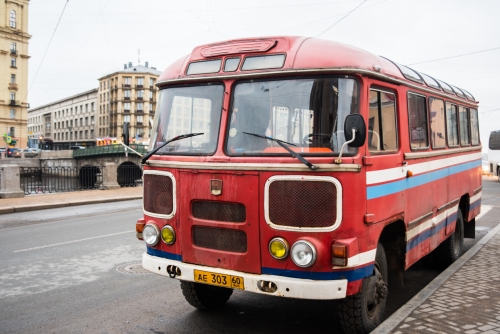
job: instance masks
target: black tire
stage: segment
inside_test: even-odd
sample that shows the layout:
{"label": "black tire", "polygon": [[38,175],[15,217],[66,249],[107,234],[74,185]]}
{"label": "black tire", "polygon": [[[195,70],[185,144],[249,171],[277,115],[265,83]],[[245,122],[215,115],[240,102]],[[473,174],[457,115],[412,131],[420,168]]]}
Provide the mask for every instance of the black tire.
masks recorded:
{"label": "black tire", "polygon": [[234,289],[225,288],[203,284],[185,281],[181,281],[181,289],[186,301],[194,307],[201,310],[212,310],[217,309],[223,306],[229,299]]}
{"label": "black tire", "polygon": [[388,290],[388,283],[387,262],[384,247],[379,243],[377,248],[374,266],[374,272],[373,276],[363,279],[361,291],[358,294],[347,297],[338,303],[339,310],[338,311],[341,325],[345,333],[369,333],[379,325],[382,321],[386,303]]}
{"label": "black tire", "polygon": [[459,208],[457,212],[457,217],[455,231],[436,249],[437,256],[442,266],[446,267],[457,260],[461,256],[463,252],[464,232],[464,222],[462,213]]}

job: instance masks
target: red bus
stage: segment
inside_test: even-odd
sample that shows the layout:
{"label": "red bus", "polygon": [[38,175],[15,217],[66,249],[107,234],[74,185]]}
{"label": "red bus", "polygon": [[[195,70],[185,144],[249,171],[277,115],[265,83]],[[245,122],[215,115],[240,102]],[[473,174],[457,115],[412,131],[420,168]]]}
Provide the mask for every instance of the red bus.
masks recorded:
{"label": "red bus", "polygon": [[369,332],[381,322],[388,293],[402,286],[402,272],[427,255],[446,266],[461,256],[464,237],[474,237],[475,217],[480,213],[481,191],[481,144],[479,140],[478,105],[471,93],[389,60],[348,45],[320,39],[299,37],[269,37],[235,40],[199,46],[164,70],[157,84],[160,90],[149,153],[143,157],[144,215],[136,224],[137,236],[147,244],[142,264],[148,271],[180,280],[182,292],[189,303],[199,309],[215,309],[225,304],[234,289],[274,296],[307,299],[339,299],[339,316],[345,332]]}

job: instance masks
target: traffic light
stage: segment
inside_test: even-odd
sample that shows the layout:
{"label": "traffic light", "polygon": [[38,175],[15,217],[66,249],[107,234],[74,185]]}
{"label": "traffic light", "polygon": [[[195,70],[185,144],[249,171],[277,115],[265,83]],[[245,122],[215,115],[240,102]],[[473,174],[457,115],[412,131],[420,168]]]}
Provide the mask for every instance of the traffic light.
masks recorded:
{"label": "traffic light", "polygon": [[129,122],[124,122],[123,125],[123,135],[122,133],[123,144],[129,146]]}

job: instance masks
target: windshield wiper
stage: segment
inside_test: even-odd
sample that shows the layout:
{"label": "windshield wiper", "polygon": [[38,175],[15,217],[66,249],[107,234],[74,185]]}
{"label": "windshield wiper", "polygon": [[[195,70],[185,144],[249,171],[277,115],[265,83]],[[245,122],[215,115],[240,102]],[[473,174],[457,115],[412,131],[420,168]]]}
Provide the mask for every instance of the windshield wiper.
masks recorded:
{"label": "windshield wiper", "polygon": [[189,133],[191,134],[186,134],[177,136],[167,141],[155,149],[151,151],[142,157],[141,163],[143,164],[153,155],[162,148],[168,144],[175,141],[187,138],[204,134],[205,133]]}
{"label": "windshield wiper", "polygon": [[243,132],[243,133],[257,137],[266,139],[271,140],[277,143],[291,154],[292,156],[300,161],[307,166],[310,170],[315,170],[319,168],[318,166],[314,165],[308,161],[303,157],[289,148],[286,144],[294,146],[296,146],[297,145],[287,142],[267,136],[257,134],[253,133]]}

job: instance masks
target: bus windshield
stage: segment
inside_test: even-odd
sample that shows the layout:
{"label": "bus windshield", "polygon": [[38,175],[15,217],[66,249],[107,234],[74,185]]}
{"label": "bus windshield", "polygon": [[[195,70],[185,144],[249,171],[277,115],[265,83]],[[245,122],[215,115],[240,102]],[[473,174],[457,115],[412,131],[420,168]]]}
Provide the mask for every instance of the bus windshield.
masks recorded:
{"label": "bus windshield", "polygon": [[156,154],[207,155],[215,153],[219,130],[222,106],[224,87],[220,84],[215,85],[210,85],[179,87],[166,88],[159,92],[159,100],[153,128],[154,132],[151,138],[150,148],[153,150],[174,137],[194,133],[203,133],[200,135],[186,138],[171,142],[156,152]]}
{"label": "bus windshield", "polygon": [[[338,154],[345,140],[343,131],[344,127],[344,121],[347,115],[358,112],[358,92],[357,83],[354,79],[329,77],[325,78],[293,79],[285,80],[242,82],[236,85],[234,90],[226,148],[227,155],[244,155],[281,154],[288,155],[289,153],[275,142],[255,135],[266,136],[292,144],[291,149],[302,154]],[[355,154],[356,148],[346,148],[344,154]]]}

